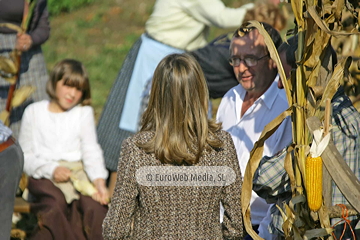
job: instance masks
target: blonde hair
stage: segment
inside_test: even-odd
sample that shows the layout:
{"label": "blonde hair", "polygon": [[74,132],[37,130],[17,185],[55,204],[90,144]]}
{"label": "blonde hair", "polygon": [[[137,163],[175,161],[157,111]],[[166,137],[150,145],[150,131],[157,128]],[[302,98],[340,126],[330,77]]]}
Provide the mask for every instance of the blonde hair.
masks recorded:
{"label": "blonde hair", "polygon": [[150,95],[149,104],[142,117],[142,126],[140,131],[153,131],[155,134],[153,138],[146,143],[136,143],[139,147],[143,148],[146,152],[155,153],[156,158],[163,163],[169,163],[179,165],[192,165],[197,163],[204,149],[217,148],[221,147],[223,143],[216,137],[215,132],[221,130],[221,124],[217,124],[212,120],[208,119],[208,104],[209,98],[207,86],[203,72],[193,56],[186,54],[171,54],[164,58],[158,65],[154,73]]}
{"label": "blonde hair", "polygon": [[58,81],[64,79],[64,85],[75,87],[82,91],[82,96],[79,102],[82,105],[90,105],[91,101],[90,84],[87,72],[85,68],[82,63],[76,60],[72,59],[64,59],[56,64],[51,72],[50,77],[47,83],[46,90],[50,98],[57,101],[56,90],[56,85]]}

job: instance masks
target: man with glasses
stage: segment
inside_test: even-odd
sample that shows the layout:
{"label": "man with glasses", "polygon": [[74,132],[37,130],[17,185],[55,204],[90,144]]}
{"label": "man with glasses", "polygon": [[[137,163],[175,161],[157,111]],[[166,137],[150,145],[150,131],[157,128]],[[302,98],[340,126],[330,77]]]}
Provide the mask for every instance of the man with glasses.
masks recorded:
{"label": "man with glasses", "polygon": [[[332,99],[331,103],[332,107],[331,122],[332,126],[331,135],[333,142],[339,153],[358,179],[360,179],[360,114],[354,107],[350,99],[345,95],[343,87],[339,87]],[[266,156],[262,158],[256,171],[253,178],[253,190],[268,202],[276,203],[285,212],[285,203],[288,204],[292,196],[290,180],[288,175],[284,168],[284,164],[287,153],[287,147],[274,156]],[[296,69],[295,53],[298,47],[298,41],[297,34],[282,44],[278,49],[280,59],[285,71],[286,77],[289,78],[291,70]],[[323,90],[331,77],[333,69],[337,62],[337,56],[332,46],[328,46],[325,51],[325,55],[322,61],[321,70],[316,85]],[[280,240],[285,239],[282,227],[284,221],[278,208],[274,204],[269,211],[268,216],[272,219],[268,228],[274,235],[275,239]],[[337,239],[353,239],[353,234],[348,225],[344,226],[344,222],[340,218],[331,219],[331,224],[334,225],[334,233]],[[332,182],[332,205],[341,204],[348,204],[346,199],[334,182]],[[349,216],[348,219],[351,226],[357,239],[360,239],[360,216]],[[283,88],[282,81],[279,80],[278,87]],[[315,96],[318,102],[321,98],[321,94]]]}
{"label": "man with glasses", "polygon": [[[288,108],[285,92],[277,87],[277,83],[279,78],[275,62],[271,59],[263,37],[256,28],[250,28],[243,24],[233,35],[230,46],[230,57],[229,61],[232,67],[239,84],[228,91],[223,97],[218,109],[217,116],[217,121],[223,123],[223,129],[229,132],[232,136],[237,152],[240,167],[243,175],[250,156],[250,152],[263,131],[264,127],[285,110]],[[251,198],[251,220],[254,229],[259,231],[259,235],[266,239],[271,239],[271,235],[267,230],[267,226],[271,219],[264,219],[270,205],[253,191]],[[279,128],[265,143],[263,155],[272,156],[288,145],[292,138],[291,127],[291,120],[287,118]],[[271,37],[276,47],[279,47],[282,42],[280,35],[274,28],[267,24],[262,23],[265,29]]]}

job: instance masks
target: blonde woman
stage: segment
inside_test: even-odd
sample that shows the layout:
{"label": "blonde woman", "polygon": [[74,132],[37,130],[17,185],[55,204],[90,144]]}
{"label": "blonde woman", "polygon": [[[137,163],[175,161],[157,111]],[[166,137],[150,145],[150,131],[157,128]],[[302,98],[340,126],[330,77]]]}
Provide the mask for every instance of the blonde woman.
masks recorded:
{"label": "blonde woman", "polygon": [[[123,141],[118,168],[117,180],[110,207],[103,224],[103,235],[104,239],[220,239],[226,238],[241,239],[243,235],[243,228],[240,197],[241,193],[241,175],[235,150],[232,140],[229,134],[221,130],[221,125],[207,118],[208,104],[208,90],[202,70],[194,58],[187,54],[173,54],[167,56],[160,62],[155,71],[151,90],[149,104],[142,118],[142,127],[139,133]],[[150,186],[139,182],[138,174],[140,169],[151,167],[170,167],[181,170],[185,165],[191,170],[196,167],[209,167],[210,171],[212,167],[226,167],[231,168],[234,174],[234,180],[231,184],[211,186],[211,184],[200,186],[188,182],[174,186],[166,185]],[[224,207],[225,211],[223,223],[219,224],[220,202]],[[181,172],[186,175],[190,172]]]}

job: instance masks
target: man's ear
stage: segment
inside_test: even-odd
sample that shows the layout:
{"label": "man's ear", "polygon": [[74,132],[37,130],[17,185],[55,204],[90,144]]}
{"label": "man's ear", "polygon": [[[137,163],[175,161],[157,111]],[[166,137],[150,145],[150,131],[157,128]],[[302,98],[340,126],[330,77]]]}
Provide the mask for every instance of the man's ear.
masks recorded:
{"label": "man's ear", "polygon": [[272,59],[272,66],[273,68],[277,68],[277,66],[276,62]]}

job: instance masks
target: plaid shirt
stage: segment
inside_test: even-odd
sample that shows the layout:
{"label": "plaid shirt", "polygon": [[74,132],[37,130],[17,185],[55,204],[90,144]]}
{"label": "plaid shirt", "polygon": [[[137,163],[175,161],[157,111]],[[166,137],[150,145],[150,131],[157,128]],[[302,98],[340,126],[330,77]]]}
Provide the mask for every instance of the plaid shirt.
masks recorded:
{"label": "plaid shirt", "polygon": [[[270,203],[275,203],[270,210],[272,219],[269,229],[271,233],[283,235],[282,225],[283,221],[279,211],[275,205],[283,206],[284,202],[288,203],[291,198],[291,188],[289,178],[284,168],[284,163],[286,155],[286,149],[272,157],[263,157],[254,176],[253,183],[253,190],[260,196],[265,199]],[[360,180],[360,114],[353,106],[349,98],[344,95],[343,91],[339,90],[334,96],[332,102],[333,113],[332,118],[332,137],[335,145],[345,161],[353,171],[356,177]],[[345,198],[333,182],[332,185],[332,201],[333,205],[338,204],[348,204]],[[332,219],[333,225],[341,219]]]}

